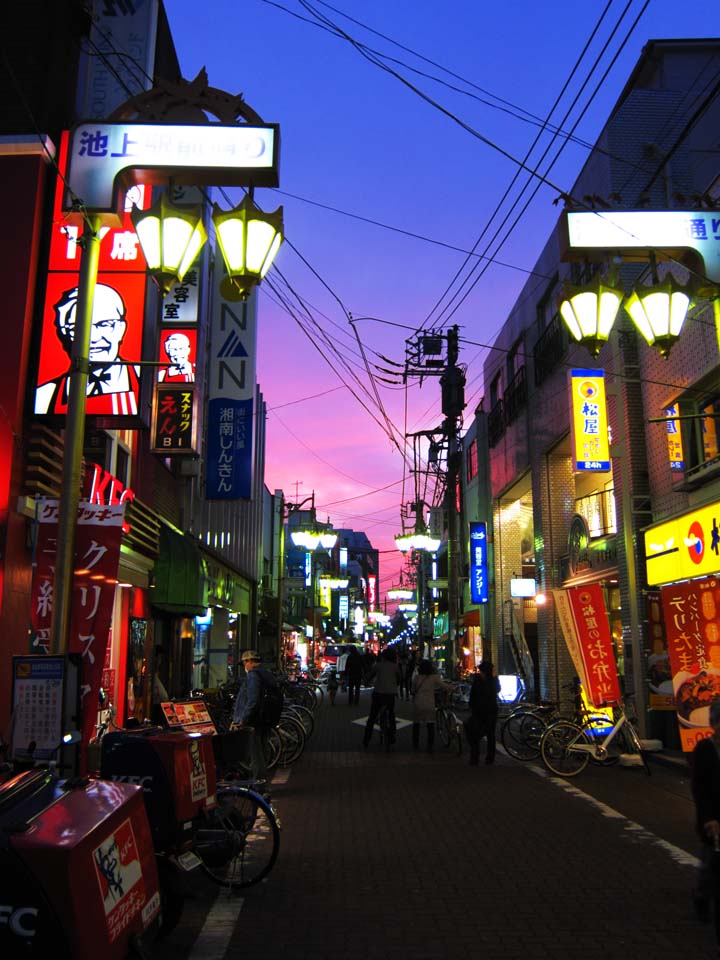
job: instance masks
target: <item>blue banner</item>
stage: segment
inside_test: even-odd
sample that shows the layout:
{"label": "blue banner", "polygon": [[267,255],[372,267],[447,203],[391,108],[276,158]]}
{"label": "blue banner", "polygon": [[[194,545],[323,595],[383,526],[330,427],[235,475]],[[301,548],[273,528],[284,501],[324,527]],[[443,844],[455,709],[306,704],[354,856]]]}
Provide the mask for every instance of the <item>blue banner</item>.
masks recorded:
{"label": "blue banner", "polygon": [[208,406],[206,445],[206,499],[250,499],[252,491],[253,399],[239,400],[227,398],[210,399]]}
{"label": "blue banner", "polygon": [[485,522],[470,522],[470,581],[471,601],[476,604],[488,602],[488,562],[487,539],[487,526]]}

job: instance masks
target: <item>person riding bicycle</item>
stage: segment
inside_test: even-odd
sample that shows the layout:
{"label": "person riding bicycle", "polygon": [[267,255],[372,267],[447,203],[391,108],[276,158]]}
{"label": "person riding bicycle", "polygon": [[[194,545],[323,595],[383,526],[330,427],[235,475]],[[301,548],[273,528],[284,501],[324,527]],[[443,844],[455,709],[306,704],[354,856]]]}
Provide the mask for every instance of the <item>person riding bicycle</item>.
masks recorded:
{"label": "person riding bicycle", "polygon": [[372,737],[372,733],[375,723],[382,708],[387,707],[390,719],[390,742],[394,743],[396,728],[394,707],[399,677],[395,650],[387,647],[382,653],[376,669],[375,682],[372,697],[371,706],[363,738],[363,747],[367,748]]}

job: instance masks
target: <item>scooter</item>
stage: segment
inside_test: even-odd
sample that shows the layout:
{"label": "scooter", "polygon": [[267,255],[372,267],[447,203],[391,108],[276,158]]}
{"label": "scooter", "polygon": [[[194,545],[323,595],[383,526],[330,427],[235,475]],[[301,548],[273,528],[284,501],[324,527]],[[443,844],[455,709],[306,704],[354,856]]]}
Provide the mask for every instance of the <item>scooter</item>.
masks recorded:
{"label": "scooter", "polygon": [[26,769],[5,772],[0,788],[0,956],[63,960],[125,960],[130,956],[147,957],[148,944],[156,937],[160,920],[160,893],[150,828],[140,786],[79,778],[61,779],[52,764],[36,767],[26,763]]}

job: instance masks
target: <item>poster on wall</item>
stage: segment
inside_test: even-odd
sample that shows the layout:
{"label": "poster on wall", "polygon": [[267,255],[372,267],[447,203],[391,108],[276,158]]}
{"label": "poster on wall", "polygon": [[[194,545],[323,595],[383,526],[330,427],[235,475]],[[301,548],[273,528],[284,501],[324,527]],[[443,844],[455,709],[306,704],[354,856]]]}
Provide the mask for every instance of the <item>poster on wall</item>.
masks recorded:
{"label": "poster on wall", "polygon": [[714,700],[720,698],[720,579],[710,576],[694,580],[663,586],[661,591],[663,616],[666,630],[676,712],[682,749],[690,753],[698,741],[712,733],[709,723],[709,705]]}
{"label": "poster on wall", "polygon": [[552,591],[565,640],[583,686],[587,701],[594,706],[617,703],[622,699],[609,622],[604,600],[603,588],[599,583]]}

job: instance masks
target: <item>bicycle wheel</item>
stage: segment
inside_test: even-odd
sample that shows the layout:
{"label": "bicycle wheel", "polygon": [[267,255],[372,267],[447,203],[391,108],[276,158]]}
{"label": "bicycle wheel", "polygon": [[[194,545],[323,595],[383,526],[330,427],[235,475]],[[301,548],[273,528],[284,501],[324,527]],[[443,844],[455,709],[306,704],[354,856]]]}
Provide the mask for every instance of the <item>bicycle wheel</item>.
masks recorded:
{"label": "bicycle wheel", "polygon": [[274,769],[278,764],[281,752],[281,740],[280,735],[275,728],[271,728],[268,732],[265,740],[266,746],[266,768],[270,770]]}
{"label": "bicycle wheel", "polygon": [[559,776],[566,777],[575,776],[584,770],[589,760],[589,753],[585,750],[573,750],[573,745],[586,746],[591,745],[589,739],[580,726],[569,721],[559,720],[547,727],[540,741],[540,751],[543,761],[548,769]]}
{"label": "bicycle wheel", "polygon": [[284,767],[290,765],[298,759],[304,750],[306,741],[305,732],[301,723],[292,716],[282,716],[276,728],[280,741],[280,754],[277,762],[277,766]]}
{"label": "bicycle wheel", "polygon": [[508,717],[501,730],[501,740],[504,748],[509,755],[515,759],[524,762],[537,759],[540,755],[540,741],[546,726],[543,720],[535,712],[521,711],[516,711]]}
{"label": "bicycle wheel", "polygon": [[651,777],[651,770],[648,764],[645,752],[638,734],[633,725],[627,718],[620,732],[624,734],[625,740],[628,746],[625,752],[638,754],[641,758],[646,774]]}
{"label": "bicycle wheel", "polygon": [[299,704],[287,704],[286,709],[297,719],[301,722],[305,730],[306,737],[310,737],[314,730],[314,716],[311,710]]}
{"label": "bicycle wheel", "polygon": [[200,860],[204,871],[215,882],[225,887],[236,888],[248,887],[261,881],[272,869],[279,851],[279,831],[276,818],[269,804],[258,794],[244,787],[230,786],[217,790],[217,807],[206,812],[204,819],[196,830],[193,839],[193,850]]}
{"label": "bicycle wheel", "polygon": [[447,712],[444,708],[439,708],[436,712],[435,724],[438,737],[444,747],[448,747],[450,743],[451,732],[449,720]]}

